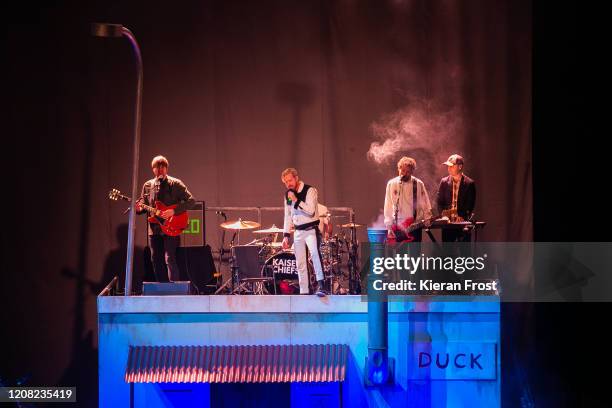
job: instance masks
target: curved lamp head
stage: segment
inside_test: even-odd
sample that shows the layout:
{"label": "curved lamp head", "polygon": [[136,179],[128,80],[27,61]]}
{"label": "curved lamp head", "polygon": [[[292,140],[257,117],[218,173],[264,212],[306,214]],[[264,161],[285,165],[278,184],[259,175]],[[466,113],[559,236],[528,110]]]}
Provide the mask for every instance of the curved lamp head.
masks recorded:
{"label": "curved lamp head", "polygon": [[96,37],[103,37],[112,38],[121,37],[123,34],[124,27],[120,24],[100,23],[91,23],[91,34]]}

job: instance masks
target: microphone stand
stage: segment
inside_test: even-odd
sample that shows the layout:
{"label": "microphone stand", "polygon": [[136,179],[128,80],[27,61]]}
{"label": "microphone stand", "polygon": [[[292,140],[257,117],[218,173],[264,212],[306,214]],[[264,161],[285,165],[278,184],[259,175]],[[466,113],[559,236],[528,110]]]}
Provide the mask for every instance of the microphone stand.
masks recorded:
{"label": "microphone stand", "polygon": [[[219,258],[216,279],[217,277],[217,286],[220,286],[222,281],[222,276],[221,269],[223,261],[223,256],[226,252],[224,247],[225,239],[225,229],[222,228],[222,232],[220,240],[219,254]],[[217,211],[216,214],[221,216],[224,218],[224,222],[227,221],[227,217],[225,213],[222,211]]]}

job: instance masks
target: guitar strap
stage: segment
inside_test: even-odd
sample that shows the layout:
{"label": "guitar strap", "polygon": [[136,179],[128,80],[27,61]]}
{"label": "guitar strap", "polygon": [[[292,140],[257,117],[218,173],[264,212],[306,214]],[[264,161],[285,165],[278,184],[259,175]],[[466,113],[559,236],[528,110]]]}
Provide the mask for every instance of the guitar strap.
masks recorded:
{"label": "guitar strap", "polygon": [[155,179],[151,185],[149,193],[149,205],[155,207],[156,191],[156,184],[155,186],[156,181]]}
{"label": "guitar strap", "polygon": [[417,184],[413,177],[413,218],[414,222],[416,222],[417,212]]}

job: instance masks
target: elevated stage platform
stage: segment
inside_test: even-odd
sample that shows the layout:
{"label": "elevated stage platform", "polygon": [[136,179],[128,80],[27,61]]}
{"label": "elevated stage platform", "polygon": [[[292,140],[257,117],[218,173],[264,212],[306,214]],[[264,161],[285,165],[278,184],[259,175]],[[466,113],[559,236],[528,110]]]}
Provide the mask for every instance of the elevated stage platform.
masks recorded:
{"label": "elevated stage platform", "polygon": [[[364,367],[368,349],[368,303],[360,296],[298,296],[215,295],[209,296],[98,296],[99,347],[99,403],[100,407],[231,406],[247,395],[248,406],[333,406],[490,407],[500,406],[500,306],[498,297],[391,297],[389,302],[388,345],[389,357],[395,360],[393,384],[372,388],[364,386]],[[172,346],[198,346],[182,348]]]}

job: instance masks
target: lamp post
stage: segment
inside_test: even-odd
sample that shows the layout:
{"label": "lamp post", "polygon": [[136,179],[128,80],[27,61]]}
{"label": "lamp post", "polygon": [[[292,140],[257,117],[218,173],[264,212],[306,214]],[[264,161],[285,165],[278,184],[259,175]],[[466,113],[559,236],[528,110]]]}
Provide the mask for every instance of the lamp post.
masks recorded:
{"label": "lamp post", "polygon": [[368,237],[370,252],[370,266],[367,277],[368,319],[368,355],[366,359],[365,367],[364,382],[366,386],[370,386],[378,387],[387,385],[394,382],[394,360],[388,357],[388,299],[386,294],[382,293],[377,293],[373,288],[373,283],[375,279],[373,272],[373,259],[385,256],[385,245],[387,234],[387,229],[368,228]]}
{"label": "lamp post", "polygon": [[132,286],[135,226],[135,205],[138,194],[138,186],[139,150],[140,144],[141,122],[141,111],[143,80],[143,67],[140,49],[135,37],[129,29],[119,24],[97,23],[91,24],[91,34],[96,37],[113,38],[126,37],[129,41],[135,54],[137,65],[137,86],[134,125],[133,154],[132,185],[129,219],[126,265],[125,272],[125,296],[131,296]]}

